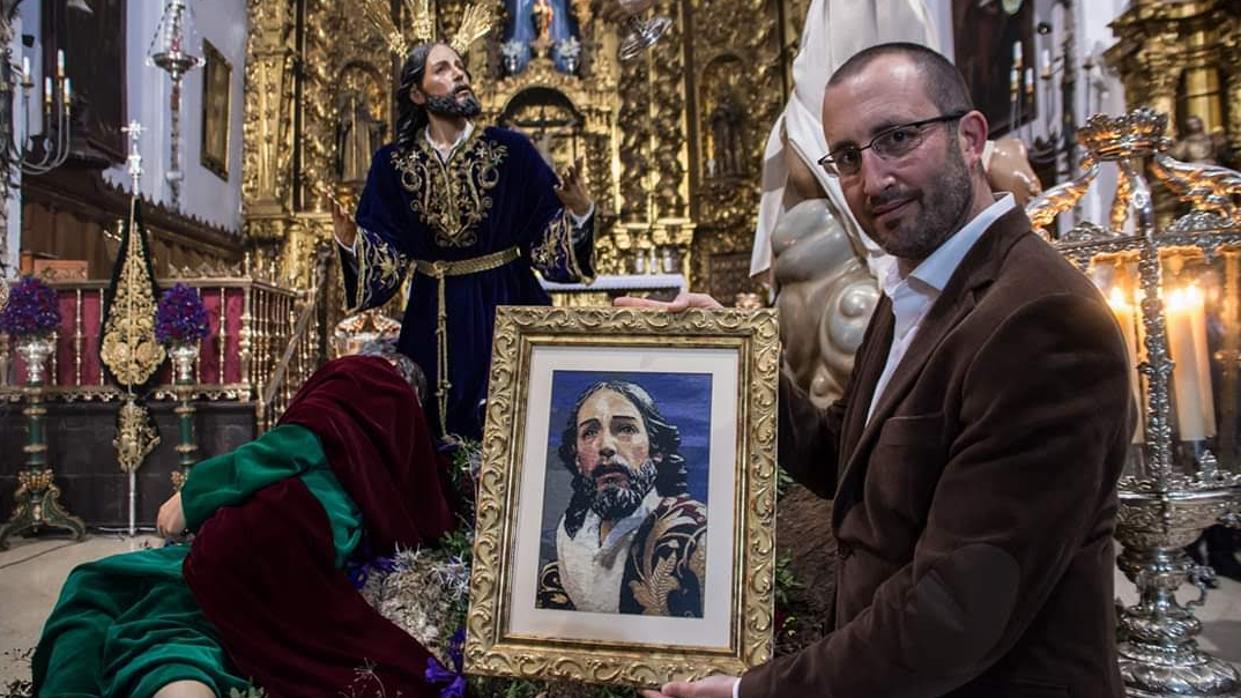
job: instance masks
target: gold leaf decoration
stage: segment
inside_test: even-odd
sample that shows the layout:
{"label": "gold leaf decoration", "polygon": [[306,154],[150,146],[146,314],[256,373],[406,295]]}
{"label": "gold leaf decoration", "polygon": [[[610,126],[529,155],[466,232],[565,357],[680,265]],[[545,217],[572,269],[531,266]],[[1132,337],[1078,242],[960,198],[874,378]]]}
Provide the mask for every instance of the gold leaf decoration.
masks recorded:
{"label": "gold leaf decoration", "polygon": [[151,417],[148,409],[131,398],[121,408],[118,414],[117,435],[112,442],[122,471],[127,473],[136,471],[143,461],[161,440],[151,423]]}
{"label": "gold leaf decoration", "polygon": [[[674,556],[664,556],[655,563],[653,568],[644,567],[640,574],[640,579],[631,581],[630,587],[635,599],[643,608],[643,615],[666,616],[670,615],[668,604],[669,595],[681,587],[673,573],[678,558]],[[646,562],[652,561],[647,557]]]}
{"label": "gold leaf decoration", "polygon": [[464,55],[471,45],[477,40],[483,37],[490,31],[493,21],[491,6],[481,2],[468,6],[465,10],[458,31],[449,44],[459,54]]}
{"label": "gold leaf decoration", "polygon": [[165,358],[165,349],[155,339],[156,285],[152,274],[135,201],[131,212],[130,223],[124,234],[124,244],[120,252],[120,273],[115,273],[109,301],[106,306],[100,353],[101,361],[119,386],[132,392],[152,379]]}

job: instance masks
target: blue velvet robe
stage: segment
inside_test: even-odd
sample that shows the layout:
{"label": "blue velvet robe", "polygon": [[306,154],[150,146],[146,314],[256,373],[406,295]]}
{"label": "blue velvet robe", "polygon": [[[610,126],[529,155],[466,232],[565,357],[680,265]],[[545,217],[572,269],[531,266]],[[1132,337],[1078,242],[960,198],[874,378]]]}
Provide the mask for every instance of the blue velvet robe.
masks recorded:
{"label": "blue velvet robe", "polygon": [[[507,129],[477,127],[444,164],[423,133],[418,135],[413,146],[403,151],[393,143],[381,148],[374,156],[356,216],[358,235],[354,254],[342,253],[347,303],[351,312],[383,305],[398,289],[417,259],[428,262],[473,259],[517,246],[522,256],[498,269],[445,278],[449,379],[446,424],[447,433],[481,439],[482,405],[486,395],[496,305],[550,305],[550,298],[540,286],[533,270],[552,282],[589,281],[593,276],[593,216],[575,234],[573,221],[553,191],[558,178],[525,136]],[[438,382],[436,327],[438,307],[437,279],[416,271],[397,348],[421,366],[432,389]],[[427,399],[426,411],[434,429],[439,430],[438,399]]]}

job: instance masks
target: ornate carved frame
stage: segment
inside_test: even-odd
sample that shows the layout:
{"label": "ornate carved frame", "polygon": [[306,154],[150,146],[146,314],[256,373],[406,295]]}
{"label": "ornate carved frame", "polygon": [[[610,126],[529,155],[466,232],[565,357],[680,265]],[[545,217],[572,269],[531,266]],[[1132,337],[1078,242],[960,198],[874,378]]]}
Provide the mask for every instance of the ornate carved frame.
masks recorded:
{"label": "ornate carved frame", "polygon": [[[471,673],[633,685],[651,687],[669,680],[699,678],[715,672],[735,674],[769,659],[772,653],[774,555],[776,395],[779,354],[778,328],[774,311],[691,311],[681,314],[606,308],[550,308],[502,307],[498,310],[483,449],[483,463],[478,483],[476,528],[464,668]],[[739,384],[734,507],[730,647],[726,650],[677,647],[655,643],[638,645],[548,637],[534,640],[509,636],[518,496],[522,480],[525,425],[532,349],[539,345],[603,347],[641,352],[657,347],[736,349],[739,354]]]}

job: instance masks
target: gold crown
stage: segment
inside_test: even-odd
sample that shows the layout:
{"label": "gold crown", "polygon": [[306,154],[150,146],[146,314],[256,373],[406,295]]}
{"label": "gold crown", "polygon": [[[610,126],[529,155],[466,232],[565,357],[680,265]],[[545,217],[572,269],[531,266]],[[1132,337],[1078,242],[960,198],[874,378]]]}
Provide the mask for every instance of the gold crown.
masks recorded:
{"label": "gold crown", "polygon": [[[417,44],[435,41],[435,21],[430,8],[430,0],[404,0],[405,13],[410,17],[408,34],[402,31],[393,17],[388,0],[361,0],[363,15],[382,35],[390,50],[402,60],[406,58],[410,49]],[[481,0],[465,8],[460,26],[455,36],[447,42],[458,53],[464,55],[472,43],[486,35],[490,30],[494,20],[490,6],[485,0]]]}
{"label": "gold crown", "polygon": [[1094,114],[1077,133],[1078,142],[1100,161],[1111,161],[1133,157],[1141,157],[1164,150],[1167,146],[1165,135],[1168,116],[1149,107],[1140,107],[1120,116],[1112,117],[1105,114]]}

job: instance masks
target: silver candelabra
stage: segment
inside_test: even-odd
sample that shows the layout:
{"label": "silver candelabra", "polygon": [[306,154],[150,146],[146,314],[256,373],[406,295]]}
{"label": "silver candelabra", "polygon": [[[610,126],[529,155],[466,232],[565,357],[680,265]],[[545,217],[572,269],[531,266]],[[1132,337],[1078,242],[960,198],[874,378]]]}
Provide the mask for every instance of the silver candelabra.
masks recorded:
{"label": "silver candelabra", "polygon": [[[1082,176],[1052,189],[1026,207],[1035,226],[1047,229],[1057,214],[1073,209],[1105,162],[1117,166],[1120,180],[1109,220],[1103,225],[1084,221],[1057,241],[1061,253],[1094,279],[1107,296],[1126,340],[1132,364],[1131,381],[1143,417],[1132,438],[1128,467],[1120,483],[1120,505],[1116,534],[1123,548],[1117,563],[1140,594],[1137,603],[1121,608],[1118,627],[1121,670],[1129,696],[1241,696],[1241,678],[1235,668],[1201,650],[1195,639],[1202,627],[1192,610],[1203,603],[1214,572],[1210,567],[1194,564],[1184,550],[1206,528],[1217,523],[1241,526],[1241,449],[1238,436],[1241,389],[1241,173],[1220,167],[1179,162],[1168,155],[1167,116],[1145,107],[1116,118],[1096,114],[1076,134],[1085,151]],[[1151,189],[1141,163],[1190,209],[1164,231],[1156,226]],[[1174,594],[1186,581],[1201,590],[1197,600],[1181,605]]]}

